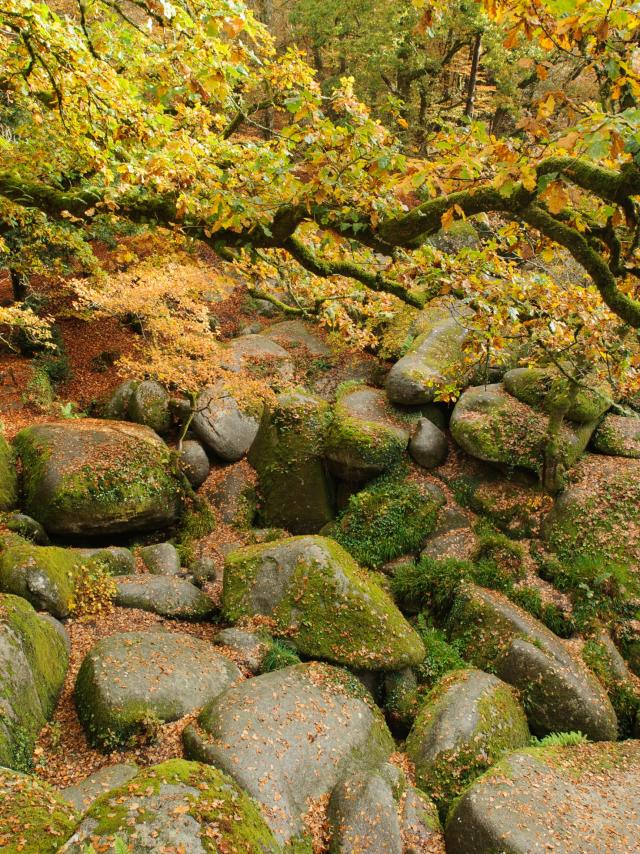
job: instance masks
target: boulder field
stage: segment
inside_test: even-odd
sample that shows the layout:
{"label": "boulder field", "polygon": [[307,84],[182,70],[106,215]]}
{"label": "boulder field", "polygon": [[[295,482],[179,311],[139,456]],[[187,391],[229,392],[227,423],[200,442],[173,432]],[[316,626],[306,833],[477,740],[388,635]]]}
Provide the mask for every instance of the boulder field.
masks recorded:
{"label": "boulder field", "polygon": [[[401,334],[383,345],[396,364],[350,362],[308,323],[288,318],[226,342],[225,369],[236,378],[246,371],[270,389],[264,398],[248,399],[217,381],[184,402],[152,379],[122,383],[97,418],[47,420],[0,439],[0,848],[10,854],[437,854],[593,854],[639,852],[640,752],[640,417],[600,383],[567,398],[566,380],[549,366],[519,364],[492,371],[490,384],[466,365],[466,308],[447,297],[411,314]],[[555,441],[561,486],[552,495],[543,487],[550,415],[565,406]],[[456,403],[438,403],[437,386],[464,378]]]}

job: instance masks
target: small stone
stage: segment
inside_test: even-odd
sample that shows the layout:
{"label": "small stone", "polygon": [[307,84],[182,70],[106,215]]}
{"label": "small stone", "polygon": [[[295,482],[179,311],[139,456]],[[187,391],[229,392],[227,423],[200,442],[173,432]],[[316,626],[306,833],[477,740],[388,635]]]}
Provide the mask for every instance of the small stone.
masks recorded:
{"label": "small stone", "polygon": [[448,450],[446,436],[431,421],[422,417],[418,422],[416,429],[409,442],[409,452],[412,458],[421,466],[428,469],[436,467],[442,463],[446,457]]}
{"label": "small stone", "polygon": [[142,560],[149,572],[154,575],[173,576],[179,575],[181,570],[180,556],[175,546],[168,542],[164,542],[140,548],[139,553]]}
{"label": "small stone", "polygon": [[206,452],[200,442],[193,440],[186,440],[182,443],[182,447],[178,452],[181,467],[192,487],[196,489],[200,487],[208,477],[210,466],[209,460]]}

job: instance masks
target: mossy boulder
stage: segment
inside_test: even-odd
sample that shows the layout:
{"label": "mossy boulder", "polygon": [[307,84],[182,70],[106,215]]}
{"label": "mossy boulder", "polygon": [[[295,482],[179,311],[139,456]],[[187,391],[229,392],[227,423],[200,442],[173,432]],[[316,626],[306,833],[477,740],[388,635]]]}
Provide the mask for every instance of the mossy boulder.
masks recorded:
{"label": "mossy boulder", "polygon": [[81,419],[76,421],[52,422],[29,427],[19,433],[14,443],[23,467],[25,510],[42,524],[49,533],[61,536],[103,536],[162,528],[175,521],[182,509],[184,494],[183,481],[171,452],[150,428],[140,425],[92,419]]}
{"label": "mossy boulder", "polygon": [[445,499],[432,485],[397,474],[391,473],[380,477],[349,498],[347,506],[332,528],[332,536],[361,564],[377,569],[387,562],[401,556],[419,552],[436,527],[439,510]]}
{"label": "mossy boulder", "polygon": [[225,349],[222,363],[225,368],[231,371],[238,372],[243,371],[277,389],[283,384],[291,381],[294,374],[294,367],[292,359],[287,350],[271,339],[261,334],[246,334],[231,340]]}
{"label": "mossy boulder", "polygon": [[248,460],[257,472],[260,498],[260,519],[265,526],[283,528],[293,533],[315,533],[334,517],[332,487],[322,458],[327,430],[331,421],[330,406],[324,401],[300,390],[279,395],[274,406],[265,409],[259,430],[249,452]]}
{"label": "mossy boulder", "polygon": [[0,515],[0,523],[10,531],[38,545],[50,545],[50,540],[44,528],[41,524],[31,517],[19,512],[13,512]]}
{"label": "mossy boulder", "polygon": [[491,670],[500,678],[518,689],[532,732],[542,736],[559,731],[580,731],[594,741],[615,739],[617,735],[617,719],[605,690],[577,655],[573,654],[562,641],[541,623],[500,593],[465,582],[459,589],[449,619],[449,636],[455,640],[464,658],[479,668]]}
{"label": "mossy boulder", "polygon": [[136,764],[119,763],[112,765],[105,765],[73,785],[61,790],[61,794],[65,801],[80,813],[84,815],[95,800],[106,793],[125,784],[135,777],[139,769]]}
{"label": "mossy boulder", "polygon": [[244,548],[230,554],[226,560],[223,588],[223,614],[231,621],[257,616],[268,617],[274,635],[287,637],[300,654],[363,670],[394,670],[419,663],[425,653],[422,642],[390,598],[366,572],[360,569],[351,556],[333,540],[317,536],[291,538]]}
{"label": "mossy boulder", "polygon": [[7,511],[11,510],[16,506],[18,499],[17,476],[13,451],[11,447],[1,433],[0,435],[0,511]]}
{"label": "mossy boulder", "polygon": [[224,691],[241,676],[239,669],[209,643],[189,635],[160,631],[147,632],[126,632],[110,636],[98,642],[85,657],[78,673],[75,688],[75,699],[79,717],[91,743],[103,748],[111,749],[145,733],[153,721],[164,722],[176,720],[201,707]]}
{"label": "mossy boulder", "polygon": [[218,473],[209,497],[212,505],[220,516],[222,522],[240,530],[246,530],[250,528],[257,514],[257,501],[256,483],[257,477],[255,471],[245,459],[237,463],[226,466]]}
{"label": "mossy boulder", "polygon": [[464,483],[454,484],[454,491],[457,486],[465,490],[464,503],[480,515],[486,518],[497,528],[514,539],[527,538],[539,535],[541,519],[552,507],[553,499],[545,494],[534,475],[523,472],[517,473],[523,476],[509,478],[501,476],[496,470],[476,478],[468,478]]}
{"label": "mossy boulder", "polygon": [[582,649],[582,658],[600,681],[608,694],[618,719],[620,738],[637,737],[636,724],[640,710],[640,684],[630,670],[607,631],[601,630],[586,641]]}
{"label": "mossy boulder", "polygon": [[128,402],[127,413],[130,420],[135,423],[148,426],[157,433],[163,435],[169,431],[171,424],[171,418],[169,405],[170,397],[165,388],[158,382],[151,380],[145,380],[137,385],[133,390]]}
{"label": "mossy boulder", "polygon": [[467,669],[455,671],[444,677],[429,694],[414,723],[406,743],[406,751],[415,766],[417,785],[432,797],[441,810],[445,810],[470,782],[498,761],[503,754],[528,745],[530,738],[526,717],[513,688],[492,675],[478,670]]}
{"label": "mossy boulder", "polygon": [[266,818],[280,842],[285,843],[306,834],[304,818],[311,802],[332,792],[339,782],[360,772],[373,774],[386,762],[395,746],[381,713],[357,679],[341,669],[314,662],[290,667],[253,678],[231,689],[207,706],[199,717],[197,726],[188,726],[184,733],[186,756],[215,765],[234,777],[238,784],[263,805]]}
{"label": "mossy boulder", "polygon": [[618,456],[636,459],[640,458],[640,417],[621,416],[609,413],[599,424],[593,436],[591,443],[591,448],[598,453],[614,456]]}
{"label": "mossy boulder", "polygon": [[443,385],[458,380],[461,374],[467,375],[469,371],[465,365],[464,344],[468,333],[463,319],[470,313],[466,306],[453,299],[434,300],[414,323],[416,337],[406,354],[391,368],[386,381],[386,390],[390,401],[403,405],[418,405],[432,402]]}
{"label": "mossy boulder", "polygon": [[[520,466],[541,473],[544,460],[544,451],[547,439],[548,418],[545,413],[533,408],[507,393],[502,384],[493,384],[486,386],[470,387],[461,395],[453,411],[450,423],[451,434],[458,445],[472,456],[480,460],[511,466]],[[566,469],[572,466],[584,451],[595,428],[595,423],[579,424],[564,421],[560,433],[560,451],[562,463]]]}
{"label": "mossy boulder", "polygon": [[116,388],[111,397],[106,404],[102,412],[104,418],[112,420],[126,420],[127,416],[129,403],[134,392],[139,384],[139,382],[134,380],[127,380],[122,383]]}
{"label": "mossy boulder", "polygon": [[167,618],[189,620],[202,620],[211,616],[215,609],[214,601],[196,586],[186,579],[169,576],[144,575],[115,577],[116,587],[115,604],[124,608],[133,608],[154,613]]}
{"label": "mossy boulder", "polygon": [[348,383],[338,390],[333,419],[326,438],[325,453],[332,474],[343,480],[356,482],[365,481],[397,465],[406,452],[410,436],[408,424],[402,423],[389,405],[383,391],[358,383]]}
{"label": "mossy boulder", "polygon": [[599,556],[603,559],[636,565],[640,559],[640,460],[594,454],[585,456],[569,474],[567,486],[543,521],[542,534],[547,544],[560,558],[572,561],[581,556],[590,557]]}
{"label": "mossy boulder", "polygon": [[637,806],[640,795],[638,768],[640,761],[640,742],[629,742],[533,748],[511,754],[471,785],[453,807],[446,824],[445,833],[448,854],[494,854],[499,851],[511,854],[530,854],[543,851],[576,852],[583,854],[625,854],[637,850],[640,833],[640,817]]}
{"label": "mossy boulder", "polygon": [[51,546],[38,546],[15,535],[10,535],[0,539],[0,591],[23,597],[39,610],[46,610],[55,617],[63,618],[68,617],[73,607],[76,585],[89,559],[74,550]]}
{"label": "mossy boulder", "polygon": [[38,733],[52,715],[65,678],[68,662],[68,653],[64,640],[52,624],[39,616],[28,602],[16,596],[0,594],[0,766],[23,769],[30,766],[32,748]]}
{"label": "mossy boulder", "polygon": [[[503,379],[505,389],[519,400],[536,409],[542,408],[548,413],[564,407],[568,401],[570,386],[568,380],[556,371],[538,367],[515,368],[505,373]],[[593,389],[580,387],[577,391],[575,399],[569,406],[566,416],[569,420],[586,424],[596,421],[612,406],[611,388],[601,382],[596,382]],[[586,379],[583,385],[589,385]]]}
{"label": "mossy boulder", "polygon": [[51,787],[45,783],[27,775],[4,768],[0,768],[0,848],[4,854],[56,854],[72,834],[79,817],[73,808]]}
{"label": "mossy boulder", "polygon": [[249,854],[281,854],[282,850],[261,815],[257,804],[239,788],[229,776],[215,768],[179,759],[172,759],[161,764],[140,770],[132,780],[102,796],[92,805],[68,843],[60,850],[60,854],[85,854],[89,845],[98,851],[113,851],[117,840],[121,841],[128,852],[181,852],[185,854],[218,854],[222,852]]}

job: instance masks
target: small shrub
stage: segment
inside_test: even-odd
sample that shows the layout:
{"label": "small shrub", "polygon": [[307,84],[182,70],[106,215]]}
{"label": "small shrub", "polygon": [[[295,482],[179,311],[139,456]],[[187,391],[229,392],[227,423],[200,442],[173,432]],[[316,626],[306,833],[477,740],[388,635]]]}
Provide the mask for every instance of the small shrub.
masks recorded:
{"label": "small shrub", "polygon": [[262,673],[267,673],[288,667],[300,663],[300,659],[297,654],[293,645],[284,640],[274,639],[271,643],[269,649],[262,661],[260,669]]}
{"label": "small shrub", "polygon": [[195,549],[197,542],[212,532],[216,526],[215,516],[211,507],[207,501],[200,497],[195,497],[183,515],[176,540],[176,547],[183,565],[188,566],[195,560],[196,553]]}
{"label": "small shrub", "polygon": [[86,620],[111,610],[113,601],[117,591],[116,583],[101,558],[98,556],[88,561],[79,576],[75,587],[73,601],[69,612],[77,619]]}
{"label": "small shrub", "polygon": [[483,519],[476,526],[476,533],[478,537],[478,545],[474,557],[475,561],[480,562],[485,560],[494,563],[503,573],[507,574],[513,579],[521,578],[523,569],[523,551],[522,546],[514,542],[504,534],[498,531]]}
{"label": "small shrub", "polygon": [[588,743],[588,739],[583,733],[576,731],[571,731],[567,732],[551,733],[541,739],[534,737],[531,740],[531,745],[535,747],[545,747],[558,746],[562,747],[571,746],[576,746]]}
{"label": "small shrub", "polygon": [[457,591],[462,581],[473,578],[473,566],[470,562],[454,559],[438,560],[430,558],[423,558],[416,564],[404,564],[398,567],[392,581],[392,590],[395,597],[402,603],[417,604],[419,610],[425,608],[436,617],[444,617],[449,611]]}
{"label": "small shrub", "polygon": [[402,473],[395,473],[380,478],[350,498],[346,509],[337,521],[333,536],[361,564],[370,568],[378,568],[386,562],[408,553],[417,552],[435,528],[438,510],[437,503],[416,484],[402,478]]}
{"label": "small shrub", "polygon": [[50,379],[47,373],[40,367],[34,366],[30,378],[26,384],[23,396],[23,401],[36,407],[46,412],[52,408],[55,398],[55,393]]}
{"label": "small shrub", "polygon": [[415,671],[420,682],[431,687],[450,671],[462,669],[468,666],[455,646],[447,642],[445,635],[442,631],[430,625],[426,616],[422,614],[417,617],[416,629],[423,641],[426,651],[425,658]]}

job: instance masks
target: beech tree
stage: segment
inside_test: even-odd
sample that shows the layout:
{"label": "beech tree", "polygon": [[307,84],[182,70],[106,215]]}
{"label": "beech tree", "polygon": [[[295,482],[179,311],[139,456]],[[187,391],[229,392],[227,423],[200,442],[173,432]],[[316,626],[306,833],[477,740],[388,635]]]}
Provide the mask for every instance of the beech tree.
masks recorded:
{"label": "beech tree", "polygon": [[[502,138],[491,134],[485,123],[442,123],[416,155],[396,132],[384,127],[355,95],[353,79],[346,77],[328,94],[323,94],[305,57],[293,46],[278,55],[269,32],[239,0],[82,0],[60,7],[31,0],[5,0],[0,13],[0,250],[16,281],[34,268],[61,269],[68,260],[77,272],[100,274],[91,242],[103,232],[116,233],[130,223],[209,246],[230,262],[257,271],[252,293],[284,304],[257,275],[266,268],[288,266],[293,276],[305,274],[308,301],[287,306],[291,313],[322,316],[334,297],[366,304],[370,295],[420,309],[433,295],[431,268],[442,262],[424,241],[457,220],[481,218],[489,237],[484,248],[456,266],[438,287],[467,301],[477,313],[478,350],[499,352],[508,337],[526,336],[542,345],[542,352],[560,364],[580,338],[582,359],[599,358],[603,370],[635,378],[639,326],[640,164],[640,61],[638,13],[621,0],[484,1],[484,11],[505,33],[504,49],[518,51],[528,42],[565,57],[590,83],[590,98],[577,102],[549,81],[540,100],[521,116],[516,134]],[[518,273],[523,245],[543,259],[567,251],[590,278],[562,286]],[[421,28],[434,27],[446,4],[415,0]],[[28,322],[17,291],[17,304],[0,316],[4,323]],[[548,67],[533,64],[533,73],[548,79]]]}

